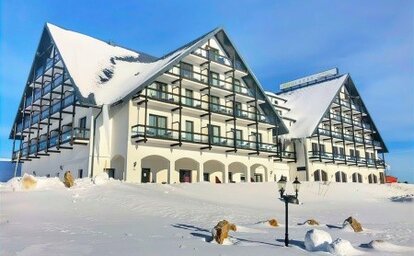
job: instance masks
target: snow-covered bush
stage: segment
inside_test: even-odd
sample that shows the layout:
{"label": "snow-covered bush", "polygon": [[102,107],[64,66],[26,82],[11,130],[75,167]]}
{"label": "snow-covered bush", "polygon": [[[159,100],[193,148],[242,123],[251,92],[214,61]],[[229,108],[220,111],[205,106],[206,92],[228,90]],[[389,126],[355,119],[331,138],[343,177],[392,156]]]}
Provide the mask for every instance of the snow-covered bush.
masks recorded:
{"label": "snow-covered bush", "polygon": [[306,235],[305,236],[305,242],[304,240],[306,250],[311,251],[328,251],[328,247],[329,245],[332,241],[330,234],[322,230],[314,229],[307,231]]}

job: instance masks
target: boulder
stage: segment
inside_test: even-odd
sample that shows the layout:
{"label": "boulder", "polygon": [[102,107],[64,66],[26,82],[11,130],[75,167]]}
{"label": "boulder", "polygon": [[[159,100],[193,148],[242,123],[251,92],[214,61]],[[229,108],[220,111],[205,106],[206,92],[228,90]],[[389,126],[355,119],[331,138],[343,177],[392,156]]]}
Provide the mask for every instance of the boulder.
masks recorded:
{"label": "boulder", "polygon": [[71,173],[71,171],[66,171],[64,175],[64,182],[63,182],[65,186],[69,188],[73,186],[74,184],[74,179]]}
{"label": "boulder", "polygon": [[351,226],[354,231],[355,232],[359,232],[363,231],[361,224],[355,219],[353,217],[349,217],[344,221],[343,226],[344,227],[348,226],[347,225]]}
{"label": "boulder", "polygon": [[313,219],[310,219],[304,222],[309,225],[319,225],[319,221],[318,223],[317,221]]}
{"label": "boulder", "polygon": [[24,190],[28,190],[36,188],[37,184],[37,180],[31,175],[29,175],[25,174],[22,179],[21,182],[21,186]]}
{"label": "boulder", "polygon": [[276,219],[270,219],[269,221],[268,219],[268,224],[269,222],[270,226],[274,227],[278,227],[278,223]]}
{"label": "boulder", "polygon": [[223,220],[219,222],[218,223],[213,229],[212,232],[212,236],[215,241],[219,244],[223,244],[224,240],[227,238],[228,238],[228,232],[231,231],[236,231],[237,229],[236,225],[228,222],[227,220]]}
{"label": "boulder", "polygon": [[322,230],[314,229],[307,231],[304,242],[306,250],[311,251],[328,251],[328,247],[332,241],[330,234]]}

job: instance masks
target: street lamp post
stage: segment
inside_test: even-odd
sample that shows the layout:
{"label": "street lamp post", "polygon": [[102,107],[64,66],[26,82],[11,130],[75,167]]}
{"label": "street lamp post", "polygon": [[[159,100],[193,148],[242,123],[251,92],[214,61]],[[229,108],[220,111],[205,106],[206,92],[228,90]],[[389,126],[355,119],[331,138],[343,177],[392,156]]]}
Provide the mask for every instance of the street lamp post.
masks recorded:
{"label": "street lamp post", "polygon": [[284,201],[285,203],[285,246],[289,245],[288,224],[288,205],[289,203],[294,204],[299,204],[298,195],[301,183],[299,182],[297,177],[296,176],[294,183],[293,181],[293,186],[295,191],[295,195],[289,195],[285,194],[287,181],[285,177],[282,176],[278,182],[277,182],[279,189],[280,195],[280,199]]}

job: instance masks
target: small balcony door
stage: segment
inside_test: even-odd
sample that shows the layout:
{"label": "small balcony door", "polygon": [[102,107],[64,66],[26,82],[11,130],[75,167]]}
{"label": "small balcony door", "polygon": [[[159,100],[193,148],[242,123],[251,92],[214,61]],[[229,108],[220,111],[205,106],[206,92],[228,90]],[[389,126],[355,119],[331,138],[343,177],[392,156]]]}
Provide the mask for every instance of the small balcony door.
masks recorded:
{"label": "small balcony door", "polygon": [[184,136],[186,140],[191,141],[195,140],[194,139],[194,125],[193,121],[185,121],[185,136]]}
{"label": "small balcony door", "polygon": [[148,128],[148,133],[149,135],[158,136],[165,136],[167,133],[167,118],[162,116],[154,115],[150,114],[149,117],[149,124],[150,128]]}

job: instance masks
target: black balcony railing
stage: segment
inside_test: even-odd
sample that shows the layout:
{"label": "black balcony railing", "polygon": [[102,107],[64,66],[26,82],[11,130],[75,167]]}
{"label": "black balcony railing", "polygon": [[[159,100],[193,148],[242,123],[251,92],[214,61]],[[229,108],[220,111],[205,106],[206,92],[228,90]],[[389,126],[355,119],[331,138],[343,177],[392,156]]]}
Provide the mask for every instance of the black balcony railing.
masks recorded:
{"label": "black balcony railing", "polygon": [[[270,123],[270,119],[264,115],[257,113],[247,111],[240,109],[234,109],[231,107],[215,103],[210,103],[207,101],[188,97],[181,95],[181,101],[182,105],[193,108],[202,109],[200,110],[208,111],[209,103],[211,112],[231,116],[233,116],[233,111],[235,111],[235,115],[240,118],[246,119],[250,120],[255,121],[257,116],[258,122]],[[152,88],[147,88],[147,96],[150,98],[155,100],[173,104],[179,104],[180,95],[172,93],[160,91],[156,89]]]}
{"label": "black balcony railing", "polygon": [[[75,99],[75,95],[74,94],[70,94],[61,100],[54,103],[50,108],[48,107],[44,109],[40,112],[38,112],[32,116],[32,124],[36,124],[39,120],[41,121],[46,118],[50,115],[52,115],[69,106],[73,104],[74,104]],[[29,128],[30,124],[30,117],[28,116],[27,115],[24,121],[17,124],[17,132],[20,132],[25,129]]]}
{"label": "black balcony railing", "polygon": [[[229,92],[233,92],[233,88],[236,93],[240,94],[245,96],[254,97],[253,92],[248,88],[237,84],[233,85],[230,78],[229,80],[224,80],[217,78],[210,77],[210,83],[213,88],[219,88],[225,90]],[[208,87],[208,75],[185,69],[181,69],[177,66],[175,66],[166,73],[171,74],[178,76],[181,74],[182,77],[189,80],[200,83]]]}
{"label": "black balcony railing", "polygon": [[[193,132],[181,131],[181,141],[186,142],[204,144],[210,144],[215,146],[219,146],[233,148],[250,150],[254,151],[258,150],[264,152],[278,154],[278,150],[276,144],[262,143],[256,143],[256,141],[251,141],[247,140],[239,139],[234,140],[234,138]],[[147,126],[139,124],[131,127],[131,136],[134,138],[143,137],[168,140],[180,141],[180,131],[172,129],[151,126]],[[295,154],[296,153],[292,152],[285,151],[281,153],[283,158],[295,158]]]}
{"label": "black balcony railing", "polygon": [[[227,57],[219,54],[213,51],[208,50],[201,48],[199,48],[192,52],[193,54],[198,56],[212,61],[229,67],[233,67],[233,61],[231,60]],[[234,67],[235,69],[243,72],[247,72],[247,70],[245,69],[240,61],[235,61],[234,63]]]}
{"label": "black balcony railing", "polygon": [[351,164],[365,165],[372,166],[384,167],[385,165],[384,161],[380,158],[376,159],[369,158],[365,158],[353,155],[347,155],[343,154],[326,152],[322,151],[309,151],[308,154],[309,154],[309,158],[314,160],[320,158],[324,160],[346,161],[350,163]]}
{"label": "black balcony railing", "polygon": [[[58,146],[60,137],[60,144],[64,144],[69,142],[73,138],[73,140],[89,140],[90,134],[90,130],[85,128],[81,128],[75,127],[72,132],[71,126],[66,128],[68,129],[64,130],[59,136],[59,132],[55,130],[50,132],[50,136],[49,137],[45,134],[40,135],[40,141],[32,140],[31,143],[25,143],[22,148],[21,153],[21,157],[24,158],[28,157],[30,155],[35,154],[39,152],[45,151],[46,149],[51,148]],[[13,153],[13,159],[17,159],[17,156],[20,151],[18,150]],[[73,136],[72,135],[73,131]]]}

